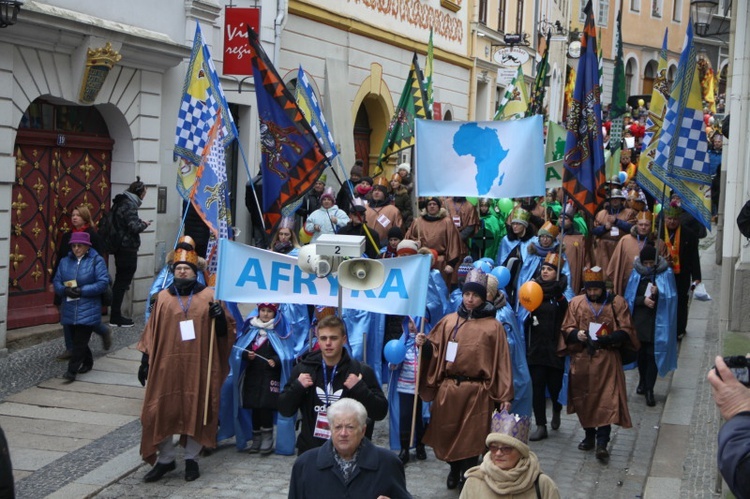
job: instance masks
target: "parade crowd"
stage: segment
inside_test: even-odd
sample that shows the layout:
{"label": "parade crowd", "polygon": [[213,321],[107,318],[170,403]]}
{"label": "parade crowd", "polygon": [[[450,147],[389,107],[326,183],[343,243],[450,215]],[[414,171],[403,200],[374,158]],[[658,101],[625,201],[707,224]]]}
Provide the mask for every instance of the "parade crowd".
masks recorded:
{"label": "parade crowd", "polygon": [[[634,181],[637,158],[623,153],[620,172],[602,187],[606,202],[589,222],[559,189],[549,189],[544,197],[493,200],[458,197],[416,198],[410,164],[399,164],[391,177],[366,177],[361,161],[356,162],[337,194],[322,175],[293,216],[284,218],[265,249],[292,256],[324,234],[364,235],[366,258],[383,259],[428,254],[431,262],[425,313],[417,317],[381,314],[357,310],[284,303],[261,303],[245,318],[230,304],[219,302],[206,282],[206,265],[195,234],[182,236],[150,290],[146,326],[137,347],[143,353],[138,378],[144,387],[141,456],[153,466],[143,479],[152,483],[177,468],[174,434],[184,448],[184,477],[188,482],[200,478],[198,461],[223,441],[233,439],[238,452],[297,455],[290,483],[289,497],[409,497],[403,468],[411,459],[426,460],[426,446],[448,464],[447,489],[461,489],[461,497],[560,497],[552,478],[544,474],[528,442],[554,437],[563,410],[577,415],[583,432],[577,448],[608,464],[611,426],[631,427],[624,370],[638,369],[638,393],[649,407],[657,404],[654,383],[677,367],[677,342],[688,333],[687,320],[691,295],[701,281],[699,250],[700,226],[681,208],[679,196],[651,200]],[[92,332],[100,333],[106,347],[112,339],[99,314],[109,285],[102,247],[85,206],[76,209],[67,255],[62,250],[54,281],[66,334],[69,383],[94,365],[88,342]],[[120,312],[123,296],[133,276],[140,233],[150,224],[136,216],[146,188],[137,180],[125,193],[114,228],[128,244],[116,253],[112,327],[130,327],[134,322]],[[369,441],[376,423],[389,425],[390,450],[377,448]],[[379,346],[375,352],[364,347],[363,337]]]}

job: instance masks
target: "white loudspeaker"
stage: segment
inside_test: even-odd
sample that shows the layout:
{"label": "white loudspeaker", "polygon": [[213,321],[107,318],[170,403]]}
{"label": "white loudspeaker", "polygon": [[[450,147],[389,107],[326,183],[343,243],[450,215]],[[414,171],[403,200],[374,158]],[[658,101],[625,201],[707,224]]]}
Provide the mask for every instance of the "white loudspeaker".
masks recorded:
{"label": "white loudspeaker", "polygon": [[316,244],[308,244],[299,249],[297,266],[303,271],[312,274],[314,274],[318,277],[324,277],[331,273],[332,268],[330,259],[316,254]]}
{"label": "white loudspeaker", "polygon": [[377,288],[383,284],[385,277],[384,267],[382,263],[377,260],[358,258],[347,260],[341,263],[338,268],[338,278],[340,286],[355,290],[365,290]]}

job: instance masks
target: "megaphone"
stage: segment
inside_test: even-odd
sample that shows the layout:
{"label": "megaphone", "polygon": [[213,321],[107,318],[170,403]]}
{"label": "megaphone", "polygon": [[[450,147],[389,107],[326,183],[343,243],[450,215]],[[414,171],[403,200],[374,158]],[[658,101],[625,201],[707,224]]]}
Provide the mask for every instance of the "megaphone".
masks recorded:
{"label": "megaphone", "polygon": [[331,273],[332,267],[331,263],[328,257],[321,256],[316,253],[316,244],[308,244],[299,249],[297,266],[303,271],[312,274],[314,274],[318,277],[324,277]]}
{"label": "megaphone", "polygon": [[384,267],[382,263],[376,260],[359,258],[347,260],[341,263],[338,268],[338,277],[339,285],[343,287],[355,290],[367,290],[377,288],[383,284],[385,277]]}

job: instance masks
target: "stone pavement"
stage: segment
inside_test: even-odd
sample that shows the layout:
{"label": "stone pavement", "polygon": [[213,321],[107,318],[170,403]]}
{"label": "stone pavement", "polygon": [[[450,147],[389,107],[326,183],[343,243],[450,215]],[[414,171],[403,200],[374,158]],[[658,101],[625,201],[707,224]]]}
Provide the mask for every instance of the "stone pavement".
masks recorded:
{"label": "stone pavement", "polygon": [[[286,497],[293,457],[273,455],[266,457],[237,452],[232,442],[223,442],[215,453],[200,460],[201,478],[189,484],[183,480],[184,463],[178,459],[178,469],[153,485],[142,482],[149,467],[139,459],[140,424],[138,420],[143,391],[135,378],[141,355],[133,348],[143,322],[132,329],[116,329],[114,349],[108,353],[102,352],[97,339],[91,341],[97,358],[92,372],[79,376],[77,382],[64,386],[60,377],[66,365],[53,359],[63,346],[60,339],[15,352],[0,361],[0,423],[9,439],[18,498],[137,497]],[[678,371],[656,383],[657,407],[647,408],[644,398],[635,394],[636,371],[626,373],[633,429],[613,427],[610,464],[601,466],[592,453],[579,451],[575,446],[584,435],[575,415],[563,415],[560,431],[550,431],[550,438],[530,445],[540,458],[543,470],[557,482],[563,498],[718,498],[714,492],[716,439],[719,420],[705,377],[718,350],[718,299],[710,302],[692,302],[688,334],[681,344]],[[447,464],[437,461],[429,450],[427,461],[412,461],[406,466],[407,485],[416,498],[458,498],[458,492],[445,489]],[[714,263],[713,245],[702,251],[704,281],[711,296],[718,297],[720,269]],[[387,423],[377,423],[374,438],[379,446],[387,443]]]}

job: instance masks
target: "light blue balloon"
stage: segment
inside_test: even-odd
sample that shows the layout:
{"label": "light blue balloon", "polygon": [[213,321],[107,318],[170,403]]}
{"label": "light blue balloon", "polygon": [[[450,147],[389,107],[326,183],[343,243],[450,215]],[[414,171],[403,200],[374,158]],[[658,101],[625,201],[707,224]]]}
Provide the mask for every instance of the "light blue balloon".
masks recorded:
{"label": "light blue balloon", "polygon": [[387,342],[384,347],[384,355],[387,361],[392,364],[398,364],[404,361],[406,354],[406,349],[405,345],[400,339],[394,339]]}
{"label": "light blue balloon", "polygon": [[486,273],[490,273],[492,269],[492,265],[486,261],[480,260],[478,260],[472,264],[475,269],[479,269]]}
{"label": "light blue balloon", "polygon": [[489,257],[483,257],[479,259],[479,261],[483,261],[488,263],[492,266],[494,267],[494,263],[495,263],[493,259]]}
{"label": "light blue balloon", "polygon": [[490,273],[496,277],[498,281],[498,289],[506,287],[510,281],[511,277],[511,273],[506,267],[502,266],[498,266],[493,269]]}
{"label": "light blue balloon", "polygon": [[621,183],[624,183],[627,179],[627,173],[623,171],[621,171],[618,173],[618,177]]}

